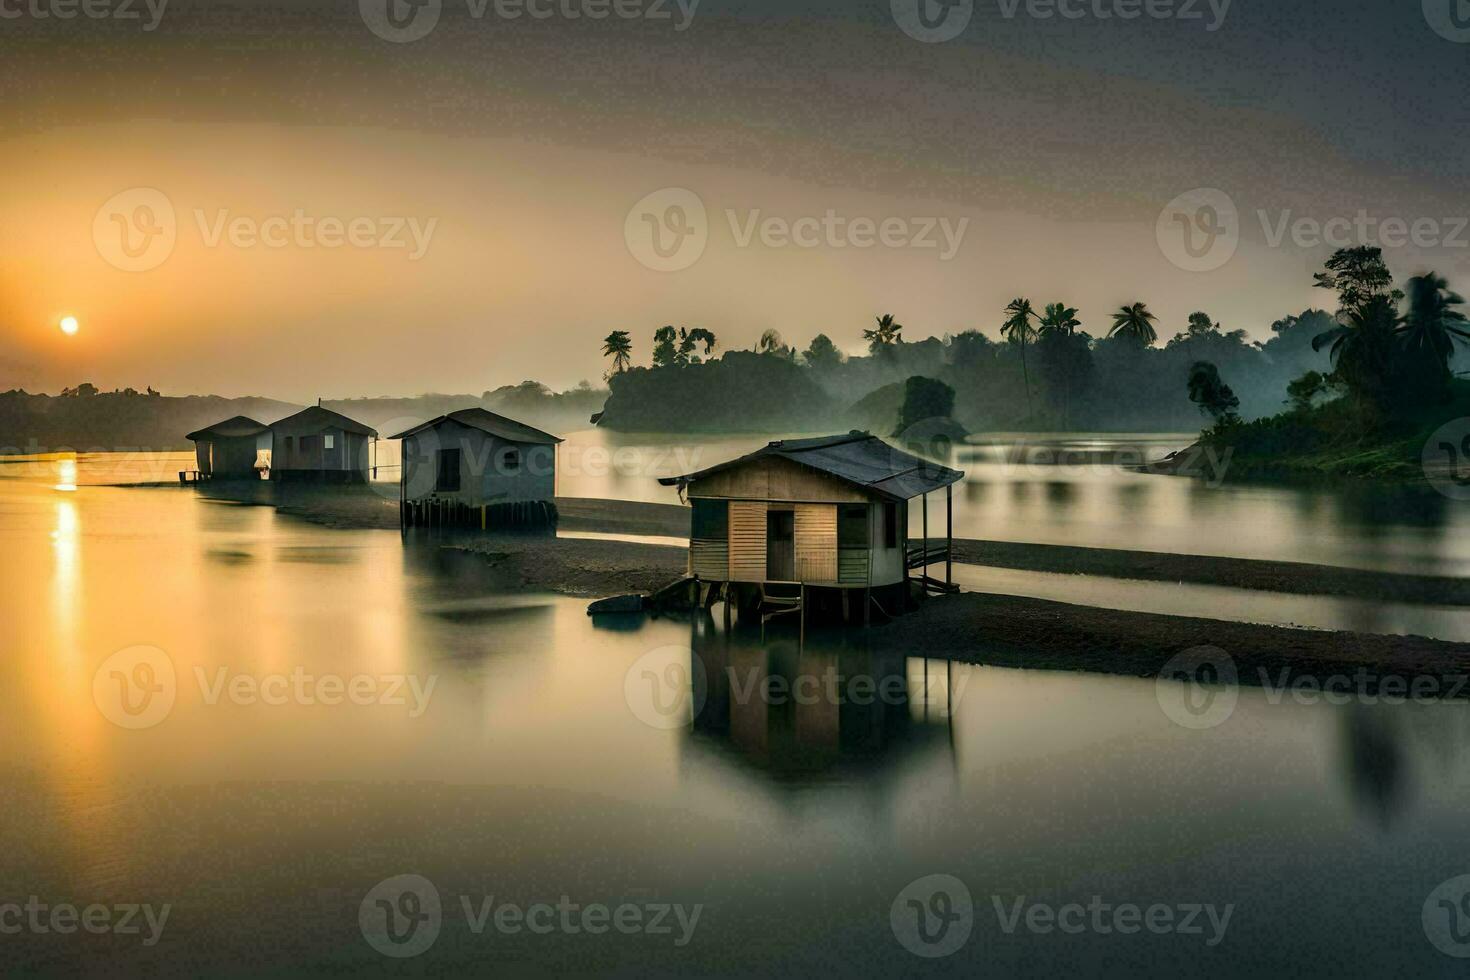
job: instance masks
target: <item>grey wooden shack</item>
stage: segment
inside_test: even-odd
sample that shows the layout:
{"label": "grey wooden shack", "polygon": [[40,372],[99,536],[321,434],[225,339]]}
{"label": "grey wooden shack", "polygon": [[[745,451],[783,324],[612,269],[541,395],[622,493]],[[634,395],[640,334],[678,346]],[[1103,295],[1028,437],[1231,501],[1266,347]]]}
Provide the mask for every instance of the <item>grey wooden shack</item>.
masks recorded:
{"label": "grey wooden shack", "polygon": [[271,479],[283,481],[304,480],[352,483],[367,482],[370,465],[370,441],[378,436],[376,430],[346,416],[319,406],[313,406],[270,425],[272,442]]}
{"label": "grey wooden shack", "polygon": [[261,451],[271,449],[269,427],[253,419],[243,416],[237,416],[187,434],[186,438],[195,443],[196,467],[201,479],[259,479],[262,467],[257,466]]}
{"label": "grey wooden shack", "polygon": [[478,408],[455,411],[390,436],[400,441],[402,517],[405,525],[439,523],[492,529],[509,525],[555,524],[556,448],[562,439],[521,422]]}

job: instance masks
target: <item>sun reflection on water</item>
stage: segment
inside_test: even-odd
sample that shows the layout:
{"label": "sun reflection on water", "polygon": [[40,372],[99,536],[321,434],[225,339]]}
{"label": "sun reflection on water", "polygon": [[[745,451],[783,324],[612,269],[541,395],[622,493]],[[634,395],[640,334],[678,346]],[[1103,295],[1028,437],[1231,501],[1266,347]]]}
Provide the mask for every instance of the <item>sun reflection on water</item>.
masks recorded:
{"label": "sun reflection on water", "polygon": [[52,488],[57,491],[72,492],[77,491],[77,462],[75,458],[57,459],[57,470],[59,482]]}

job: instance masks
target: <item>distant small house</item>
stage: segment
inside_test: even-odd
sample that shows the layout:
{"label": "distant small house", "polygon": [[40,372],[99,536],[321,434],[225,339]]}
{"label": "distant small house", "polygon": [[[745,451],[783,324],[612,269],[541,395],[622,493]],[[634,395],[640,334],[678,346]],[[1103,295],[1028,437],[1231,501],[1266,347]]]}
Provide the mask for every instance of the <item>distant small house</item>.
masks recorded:
{"label": "distant small house", "polygon": [[[863,590],[865,616],[872,596],[889,612],[906,605],[909,571],[949,560],[952,541],[946,516],[945,544],[928,545],[927,494],[949,489],[965,474],[904,452],[867,433],[855,432],[841,436],[772,442],[754,453],[695,473],[660,480],[665,486],[676,486],[692,506],[689,572],[704,582],[719,583],[724,594],[742,603],[769,598],[771,585],[800,586],[804,598],[810,588],[838,591],[845,611],[850,590]],[[948,571],[944,582],[923,576],[924,584],[938,591],[950,590]],[[923,498],[922,514],[913,515],[910,500]]]}
{"label": "distant small house", "polygon": [[259,478],[261,468],[258,464],[261,451],[270,450],[270,429],[262,423],[244,416],[238,416],[190,433],[185,437],[195,443],[198,474],[205,479],[240,479]]}
{"label": "distant small house", "polygon": [[487,529],[509,525],[555,524],[556,450],[561,438],[479,407],[449,413],[389,437],[401,440],[401,494],[404,524],[456,524]]}
{"label": "distant small house", "polygon": [[370,441],[378,436],[376,430],[343,415],[318,406],[313,406],[270,425],[272,443],[271,480],[315,480],[326,482],[367,482],[370,464]]}

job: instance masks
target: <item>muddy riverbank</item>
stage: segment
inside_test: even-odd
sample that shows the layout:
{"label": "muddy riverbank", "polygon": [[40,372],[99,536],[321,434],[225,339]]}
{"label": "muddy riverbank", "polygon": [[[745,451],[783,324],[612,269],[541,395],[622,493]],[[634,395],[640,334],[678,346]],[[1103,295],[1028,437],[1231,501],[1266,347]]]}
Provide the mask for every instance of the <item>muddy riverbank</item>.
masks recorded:
{"label": "muddy riverbank", "polygon": [[1470,698],[1470,645],[1423,638],[1298,629],[1085,607],[1041,600],[973,593],[930,599],[919,610],[871,631],[870,642],[882,648],[909,655],[1030,669],[1067,670],[1155,677],[1174,656],[1197,647],[1214,647],[1228,655],[1241,683],[1260,685],[1265,677],[1277,681],[1285,669],[1290,678],[1353,675],[1364,669],[1373,677],[1434,678],[1440,694]]}

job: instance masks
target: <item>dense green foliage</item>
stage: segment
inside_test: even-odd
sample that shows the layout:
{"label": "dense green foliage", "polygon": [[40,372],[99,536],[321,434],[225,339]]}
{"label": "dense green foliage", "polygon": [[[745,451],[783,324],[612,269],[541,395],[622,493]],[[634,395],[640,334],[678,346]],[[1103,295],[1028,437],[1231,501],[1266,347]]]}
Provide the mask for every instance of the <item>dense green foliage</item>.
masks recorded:
{"label": "dense green foliage", "polygon": [[955,399],[954,389],[941,381],[920,376],[908,378],[904,384],[904,395],[893,434],[901,436],[932,420],[952,418]]}
{"label": "dense green foliage", "polygon": [[[1330,371],[1329,355],[1312,350],[1312,338],[1334,324],[1331,315],[1314,309],[1271,324],[1271,340],[1253,345],[1243,330],[1225,332],[1204,313],[1196,313],[1165,346],[1152,345],[1132,326],[1098,340],[1083,329],[1084,316],[1064,302],[1048,303],[1039,317],[1029,300],[1019,299],[998,316],[997,333],[1013,339],[998,341],[977,330],[911,342],[902,340],[903,327],[890,314],[875,318],[873,328],[851,330],[847,343],[862,343],[870,353],[847,358],[829,334],[816,333],[800,353],[776,331],[766,331],[753,352],[730,351],[704,363],[666,363],[609,374],[610,396],[602,423],[610,428],[649,431],[753,431],[820,432],[855,427],[882,433],[893,430],[907,378],[918,376],[945,382],[956,392],[954,418],[968,430],[1048,430],[1179,431],[1197,427],[1199,414],[1186,395],[1190,367],[1199,360],[1214,364],[1239,398],[1242,418],[1274,414],[1286,404],[1288,383],[1306,371]],[[1142,304],[1131,304],[1119,311],[1151,329],[1158,319]],[[680,332],[671,327],[653,333],[653,351],[667,341],[677,351]]]}
{"label": "dense green foliage", "polygon": [[[1424,441],[1442,424],[1470,413],[1470,384],[1453,379],[1451,363],[1459,343],[1470,339],[1461,296],[1448,290],[1446,280],[1432,272],[1409,279],[1406,291],[1398,290],[1378,248],[1362,247],[1339,250],[1327,263],[1327,271],[1316,275],[1316,285],[1338,293],[1339,307],[1336,318],[1313,338],[1313,347],[1329,352],[1332,373],[1307,372],[1287,385],[1290,411],[1242,425],[1228,414],[1211,411],[1218,423],[1203,439],[1233,454],[1232,469],[1238,474],[1421,477]],[[1212,365],[1204,364],[1190,382],[1190,396],[1204,407],[1213,398],[1218,404],[1222,382]]]}

